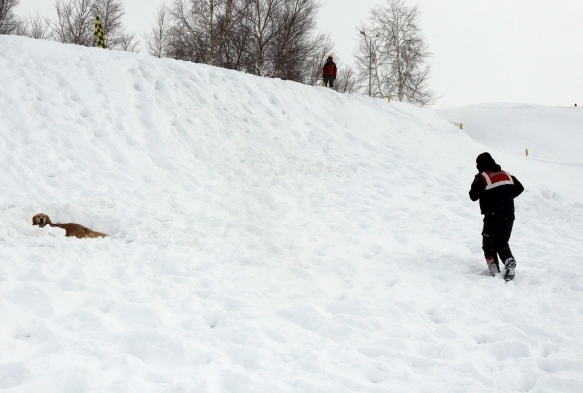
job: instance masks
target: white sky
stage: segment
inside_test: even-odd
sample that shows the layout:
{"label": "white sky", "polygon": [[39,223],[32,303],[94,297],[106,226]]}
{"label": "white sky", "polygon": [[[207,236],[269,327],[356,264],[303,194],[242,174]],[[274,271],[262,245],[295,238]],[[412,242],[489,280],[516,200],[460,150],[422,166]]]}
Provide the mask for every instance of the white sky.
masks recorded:
{"label": "white sky", "polygon": [[[437,106],[447,107],[489,102],[517,102],[559,106],[571,106],[576,102],[583,102],[583,79],[580,74],[583,69],[583,2],[579,0],[560,0],[556,1],[538,0],[408,0],[409,6],[418,5],[421,12],[420,24],[434,57],[430,60],[432,71],[431,87],[439,98]],[[345,62],[350,62],[358,34],[357,25],[368,17],[371,7],[385,2],[378,0],[322,0],[320,27],[323,32],[329,32],[337,47],[337,51]],[[150,29],[156,8],[164,1],[158,0],[125,0],[128,30],[139,33]],[[54,15],[54,3],[50,0],[22,0],[17,12],[22,15],[38,11],[43,15]]]}

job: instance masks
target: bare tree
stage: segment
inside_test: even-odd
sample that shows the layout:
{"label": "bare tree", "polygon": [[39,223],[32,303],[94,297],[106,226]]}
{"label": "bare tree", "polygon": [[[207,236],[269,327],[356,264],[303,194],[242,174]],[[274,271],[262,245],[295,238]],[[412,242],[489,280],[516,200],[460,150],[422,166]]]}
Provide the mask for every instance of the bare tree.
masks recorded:
{"label": "bare tree", "polygon": [[19,5],[20,0],[0,0],[0,34],[16,34],[22,29],[22,25],[23,21],[14,14],[14,8]]}
{"label": "bare tree", "polygon": [[152,55],[159,58],[169,56],[169,42],[168,31],[170,22],[167,8],[165,5],[161,5],[157,10],[154,25],[150,33],[145,35],[144,37],[148,52]]}
{"label": "bare tree", "polygon": [[335,88],[338,92],[345,93],[353,93],[357,92],[359,87],[355,73],[352,68],[347,66],[339,68],[337,76],[335,83]]}
{"label": "bare tree", "polygon": [[23,20],[22,27],[22,31],[17,33],[17,34],[26,36],[31,38],[38,39],[50,39],[50,27],[51,21],[47,18],[42,18],[37,12],[36,16],[30,16],[28,20]]}
{"label": "bare tree", "polygon": [[174,0],[170,9],[171,25],[168,30],[169,51],[174,57],[201,63],[212,65],[222,66],[225,61],[224,49],[235,28],[237,19],[242,9],[240,0]]}
{"label": "bare tree", "polygon": [[404,0],[387,0],[387,4],[383,6],[377,6],[371,12],[368,26],[363,25],[363,33],[356,58],[357,78],[361,86],[368,86],[367,82],[370,76],[371,82],[371,95],[378,97],[385,97],[390,96],[402,102],[408,102],[419,105],[427,105],[434,102],[434,95],[428,86],[430,67],[425,63],[430,55],[418,25],[419,9],[415,6],[411,8],[407,7]]}
{"label": "bare tree", "polygon": [[249,59],[247,72],[261,76],[270,76],[272,73],[272,69],[269,65],[270,60],[269,55],[274,52],[272,48],[275,44],[275,40],[278,33],[277,17],[285,0],[248,0],[248,5],[244,20],[245,26],[250,33],[250,37],[249,46],[247,51]]}
{"label": "bare tree", "polygon": [[206,8],[204,3],[200,9],[200,13],[203,17],[200,26],[206,37],[203,42],[205,43],[208,59],[207,63],[210,65],[215,65],[215,63],[220,63],[220,49],[228,34],[233,29],[234,16],[236,12],[234,0],[205,0],[209,2]]}
{"label": "bare tree", "polygon": [[28,23],[29,28],[28,31],[28,36],[35,39],[50,39],[50,19],[46,18],[43,18],[37,13],[35,17],[30,16]]}
{"label": "bare tree", "polygon": [[185,0],[174,0],[169,10],[170,22],[167,33],[168,43],[168,48],[167,52],[169,57],[182,60],[196,61],[197,43],[195,37],[195,32],[191,26],[189,17],[188,4]]}
{"label": "bare tree", "polygon": [[52,25],[52,34],[55,39],[60,42],[86,46],[95,46],[94,29],[95,16],[93,8],[93,0],[71,0],[67,2],[64,0],[59,0],[56,4],[57,19]]}
{"label": "bare tree", "polygon": [[139,41],[136,39],[134,34],[129,34],[124,32],[118,37],[117,37],[115,45],[112,49],[135,53],[139,51]]}
{"label": "bare tree", "polygon": [[284,3],[282,12],[277,21],[279,25],[278,32],[275,42],[273,57],[273,71],[271,76],[286,79],[298,81],[303,81],[305,74],[304,70],[306,61],[312,54],[317,52],[320,47],[320,43],[321,37],[312,38],[311,34],[316,25],[316,15],[319,7],[318,3],[313,0],[289,0]]}
{"label": "bare tree", "polygon": [[121,50],[134,51],[137,46],[134,35],[126,33],[123,26],[122,19],[124,15],[124,10],[120,0],[59,0],[56,4],[57,19],[51,26],[53,38],[62,43],[68,43],[92,47],[97,45],[94,32],[94,28],[96,15],[100,17],[102,25],[107,35],[107,47]]}
{"label": "bare tree", "polygon": [[250,59],[248,52],[249,44],[251,35],[251,31],[242,22],[246,11],[247,1],[242,0],[236,3],[235,13],[233,19],[232,29],[229,30],[225,38],[222,42],[220,48],[223,59],[221,66],[230,69],[246,71],[249,69]]}

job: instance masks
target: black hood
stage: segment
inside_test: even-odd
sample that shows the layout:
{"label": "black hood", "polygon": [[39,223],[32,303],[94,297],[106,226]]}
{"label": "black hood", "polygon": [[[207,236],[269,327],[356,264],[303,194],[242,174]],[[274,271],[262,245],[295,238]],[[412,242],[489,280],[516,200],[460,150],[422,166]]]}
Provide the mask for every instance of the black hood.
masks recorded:
{"label": "black hood", "polygon": [[488,152],[483,152],[485,153],[480,154],[476,159],[477,168],[479,172],[490,171],[499,172],[501,169],[500,165],[496,164],[496,163],[492,157]]}

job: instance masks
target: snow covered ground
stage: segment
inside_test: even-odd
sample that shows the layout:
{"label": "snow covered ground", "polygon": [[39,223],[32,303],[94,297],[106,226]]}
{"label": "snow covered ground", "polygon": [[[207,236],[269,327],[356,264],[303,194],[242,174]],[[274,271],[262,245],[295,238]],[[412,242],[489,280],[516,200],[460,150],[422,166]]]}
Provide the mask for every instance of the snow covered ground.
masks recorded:
{"label": "snow covered ground", "polygon": [[[482,392],[581,393],[583,384],[583,108],[552,108],[512,104],[484,105],[436,111],[277,80],[264,79],[203,65],[0,35],[0,367],[0,388],[10,392],[181,392],[214,393]],[[516,200],[517,218],[511,244],[518,264],[514,283],[488,276],[481,248],[479,206],[467,198],[475,171],[475,156],[488,150],[502,167],[519,178],[527,190]],[[63,229],[32,226],[32,216],[43,211],[56,222],[77,222],[110,235],[104,239],[65,238]],[[463,132],[451,122],[464,122]]]}

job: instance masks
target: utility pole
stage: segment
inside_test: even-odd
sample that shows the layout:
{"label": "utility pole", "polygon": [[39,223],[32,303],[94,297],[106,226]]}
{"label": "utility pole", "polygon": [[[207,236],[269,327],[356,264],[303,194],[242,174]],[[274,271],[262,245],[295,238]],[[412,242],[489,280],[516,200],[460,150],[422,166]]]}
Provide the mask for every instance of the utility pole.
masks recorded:
{"label": "utility pole", "polygon": [[369,97],[371,97],[372,77],[372,39],[371,37],[366,35],[365,31],[360,31],[360,35],[361,34],[364,36],[365,40],[365,45],[367,36],[369,39],[369,93]]}

